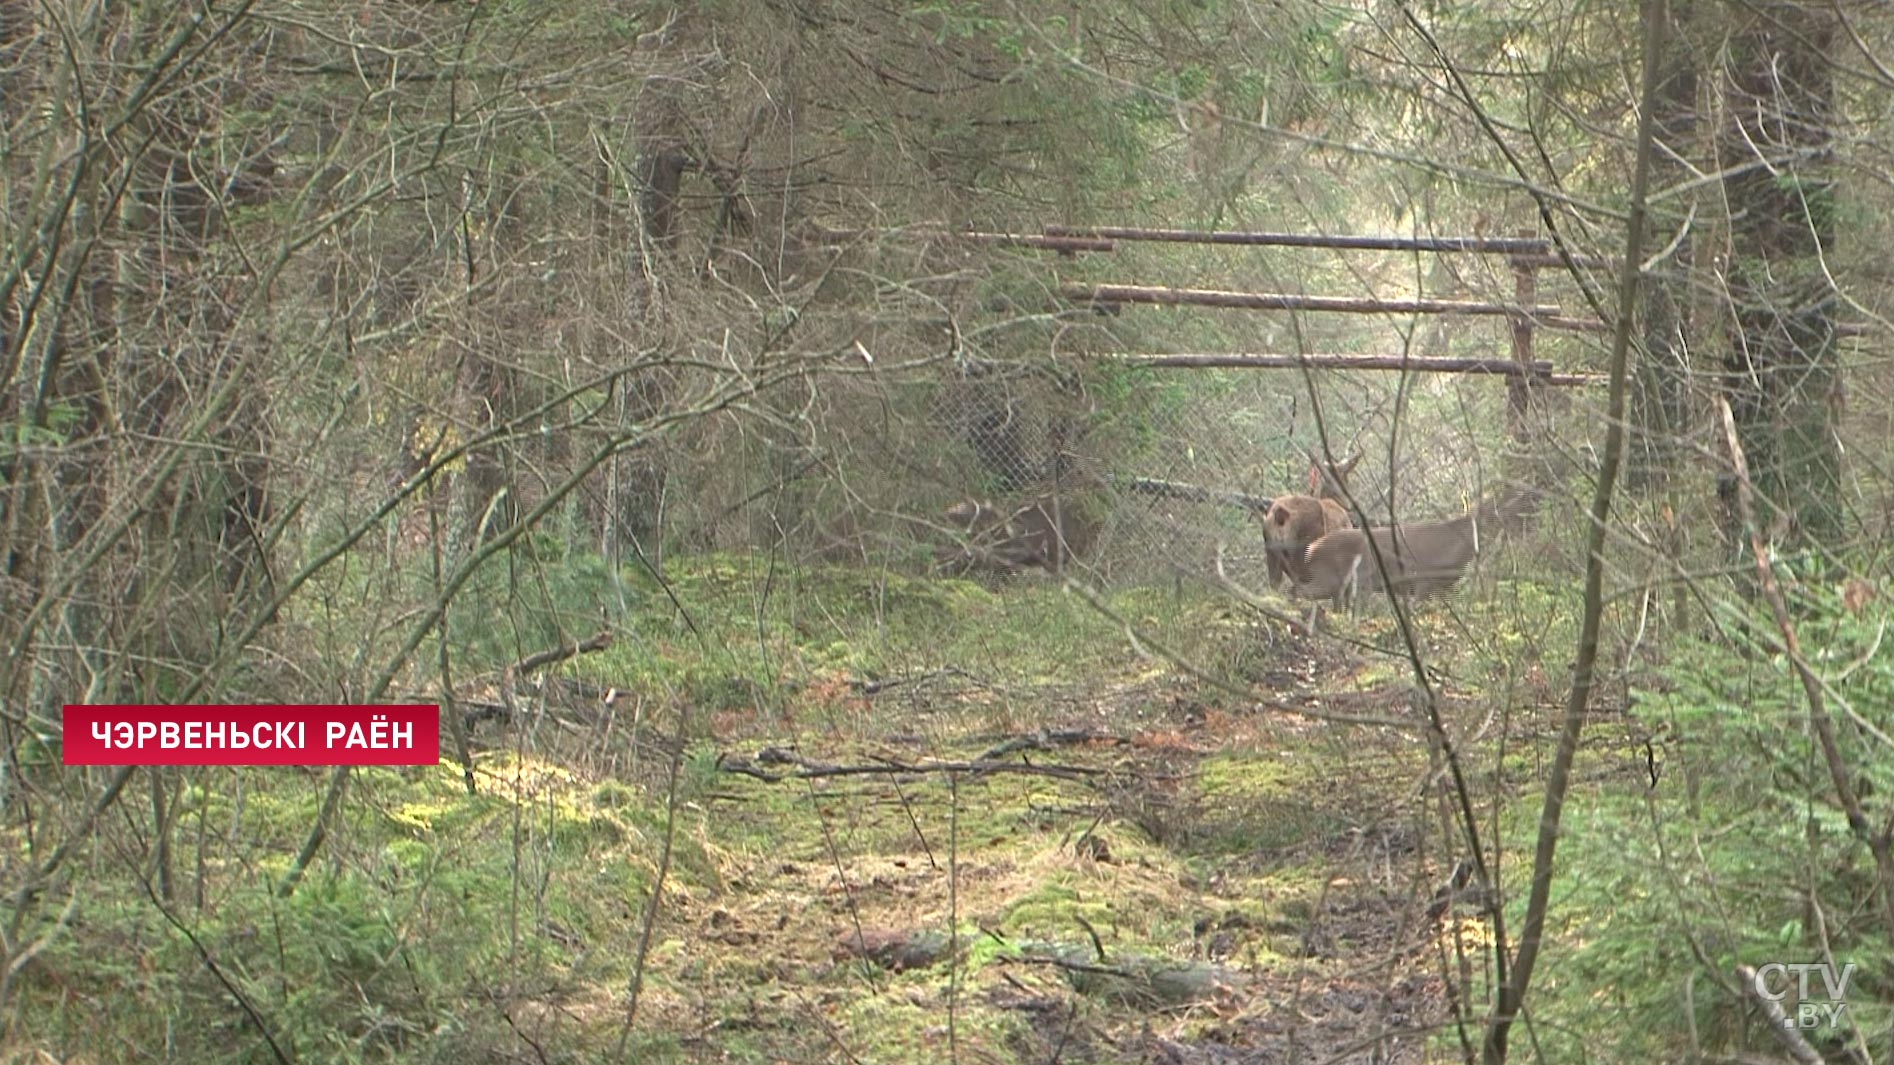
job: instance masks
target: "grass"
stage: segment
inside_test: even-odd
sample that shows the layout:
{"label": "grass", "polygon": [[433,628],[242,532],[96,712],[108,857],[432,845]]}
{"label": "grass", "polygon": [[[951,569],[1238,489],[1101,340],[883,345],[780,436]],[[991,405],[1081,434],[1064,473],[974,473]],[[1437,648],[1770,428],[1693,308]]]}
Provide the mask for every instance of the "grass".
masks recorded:
{"label": "grass", "polygon": [[[1387,969],[1395,937],[1431,934],[1415,915],[1445,867],[1426,853],[1439,820],[1419,731],[1333,725],[1270,713],[1137,653],[1118,627],[1048,581],[998,588],[847,570],[784,571],[763,559],[717,556],[671,562],[665,583],[627,572],[612,647],[563,662],[556,675],[620,692],[612,709],[553,690],[524,729],[481,731],[477,795],[467,795],[457,767],[362,771],[310,877],[286,900],[272,890],[314,818],[323,776],[290,770],[197,770],[180,780],[172,923],[161,916],[142,879],[152,866],[137,813],[127,807],[104,835],[74,921],[22,973],[12,1026],[20,1045],[83,1060],[269,1061],[263,1029],[297,1061],[455,1062],[533,1046],[545,1061],[598,1061],[624,1040],[635,1061],[930,1060],[946,1052],[1046,1060],[1059,1047],[1102,1056],[1156,1021],[1173,1037],[1267,1049],[1285,1030],[1343,1047],[1374,1019],[1346,1005],[1405,987],[1417,1019],[1442,1015],[1426,948]],[[1220,599],[1133,588],[1106,596],[1111,609],[1200,664],[1277,701],[1388,700],[1408,682],[1401,656],[1361,654],[1331,640],[1287,641]],[[1492,603],[1416,614],[1456,731],[1467,736],[1487,718],[1484,689],[1536,698],[1539,648],[1563,648],[1558,604],[1532,587],[1507,584]],[[456,608],[467,676],[597,626],[604,583],[547,573],[539,594]],[[965,758],[1043,728],[1086,729],[1108,739],[1012,754],[1008,762],[1090,771],[1081,779],[1010,773],[817,776],[771,783],[725,771],[769,746],[848,766]],[[1085,965],[1151,965],[1208,974],[1219,991],[1177,1014],[1122,977],[1087,981]],[[1483,791],[1528,797],[1542,768],[1536,747],[1515,741],[1500,760],[1494,730],[1463,751]],[[960,951],[896,972],[860,950],[890,937],[943,937],[952,929]],[[634,1029],[626,1034],[627,993],[668,838],[669,856]],[[1601,746],[1580,760],[1587,806],[1629,792],[1604,779],[1630,763]],[[1607,869],[1624,844],[1576,817],[1571,861]],[[1553,997],[1628,975],[1620,959],[1572,956],[1579,982],[1548,980]],[[1512,802],[1502,822],[1509,864],[1531,845],[1532,802]],[[1618,904],[1586,887],[1563,915],[1574,930]],[[1343,630],[1392,645],[1392,618],[1373,612]],[[667,766],[687,710],[676,806],[665,805]],[[1367,710],[1412,716],[1401,699]]]}

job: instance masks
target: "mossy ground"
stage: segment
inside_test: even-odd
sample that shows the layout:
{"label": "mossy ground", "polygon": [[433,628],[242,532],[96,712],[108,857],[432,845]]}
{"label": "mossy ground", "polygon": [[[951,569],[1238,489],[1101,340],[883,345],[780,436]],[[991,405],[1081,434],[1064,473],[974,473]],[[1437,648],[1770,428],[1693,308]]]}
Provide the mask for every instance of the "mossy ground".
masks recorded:
{"label": "mossy ground", "polygon": [[[547,697],[543,717],[477,730],[477,794],[467,795],[458,766],[358,772],[340,824],[300,890],[284,899],[273,890],[315,815],[324,777],[295,770],[216,771],[189,777],[174,832],[179,850],[166,920],[143,881],[101,872],[72,922],[24,971],[15,1029],[24,1043],[77,1060],[273,1061],[262,1028],[295,1061],[891,1060],[1117,1060],[1152,1038],[1322,1058],[1375,1031],[1438,1023],[1445,1015],[1437,971],[1451,929],[1420,914],[1440,877],[1437,795],[1404,660],[1332,638],[1291,636],[1211,593],[1133,590],[1104,597],[1119,618],[1257,698],[1215,687],[1139,650],[1122,626],[1047,580],[997,588],[849,570],[780,572],[761,560],[720,557],[672,565],[669,592],[635,579],[611,649],[566,662],[557,676],[611,700]],[[1491,704],[1470,696],[1521,659],[1503,638],[1469,646],[1454,610],[1416,613],[1452,729],[1492,745]],[[791,749],[812,763],[866,767],[962,760],[1043,729],[1095,737],[1002,756],[1008,772],[838,773],[770,782],[732,771],[766,747]],[[1157,984],[1097,985],[1098,972],[1162,963],[1204,977],[1178,1001]],[[1389,717],[1415,727],[1340,724],[1264,708],[1263,701]],[[652,887],[665,885],[632,1016],[628,1005]],[[1362,642],[1398,647],[1386,612],[1336,626]],[[872,944],[934,937],[918,964],[891,964]],[[1519,749],[1503,779],[1523,785],[1538,767]],[[1425,1038],[1391,1042],[1403,1061],[1425,1052]],[[1030,772],[1029,766],[1079,769],[1077,778]],[[136,850],[132,830],[107,837]]]}

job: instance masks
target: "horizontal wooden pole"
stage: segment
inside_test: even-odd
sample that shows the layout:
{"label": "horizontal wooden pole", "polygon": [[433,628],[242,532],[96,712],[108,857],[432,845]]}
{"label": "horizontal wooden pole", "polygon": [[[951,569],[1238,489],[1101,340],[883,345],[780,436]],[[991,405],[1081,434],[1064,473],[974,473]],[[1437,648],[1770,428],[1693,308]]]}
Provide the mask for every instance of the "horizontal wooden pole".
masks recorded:
{"label": "horizontal wooden pole", "polygon": [[1416,357],[1393,355],[1327,354],[1174,353],[1169,354],[1097,353],[1096,357],[1112,359],[1135,365],[1161,367],[1295,368],[1305,366],[1315,369],[1407,370],[1415,372],[1459,373],[1544,376],[1552,371],[1552,363],[1544,360],[1536,361],[1528,368],[1505,358]]}
{"label": "horizontal wooden pole", "polygon": [[1536,238],[1492,238],[1473,236],[1435,237],[1407,237],[1286,233],[1255,231],[1221,231],[1136,227],[1047,225],[1042,228],[1048,236],[1089,237],[1118,240],[1175,242],[1251,246],[1278,246],[1368,250],[1461,252],[1512,254],[1550,254],[1553,249],[1548,241]]}
{"label": "horizontal wooden pole", "polygon": [[1042,234],[974,231],[970,230],[956,231],[928,228],[873,229],[869,228],[837,229],[814,225],[807,231],[817,240],[830,243],[839,243],[871,238],[895,238],[913,240],[962,240],[970,242],[1045,249],[1063,252],[1110,252],[1115,250],[1115,243],[1109,239]]}
{"label": "horizontal wooden pole", "polygon": [[1562,386],[1584,385],[1607,379],[1604,375],[1553,372],[1550,361],[1537,360],[1527,369],[1509,359],[1491,358],[1408,357],[1393,355],[1318,354],[1298,355],[1226,353],[1174,353],[1170,354],[1090,353],[1089,357],[1149,368],[1232,368],[1265,369],[1306,368],[1324,370],[1372,370],[1531,376],[1534,382]]}
{"label": "horizontal wooden pole", "polygon": [[1610,328],[1609,324],[1596,319],[1584,319],[1558,315],[1535,316],[1532,320],[1534,325],[1557,330],[1588,332],[1607,332]]}
{"label": "horizontal wooden pole", "polygon": [[1063,252],[1111,252],[1115,250],[1115,243],[1109,239],[1070,236],[966,231],[931,235],[997,245],[1045,249]]}
{"label": "horizontal wooden pole", "polygon": [[1299,310],[1350,313],[1428,313],[1470,315],[1499,315],[1524,314],[1539,319],[1559,317],[1562,309],[1555,305],[1514,306],[1487,302],[1433,299],[1383,299],[1367,297],[1338,297],[1275,293],[1256,293],[1115,284],[1066,283],[1060,286],[1060,294],[1067,299],[1097,303],[1133,303],[1210,306],[1264,310]]}

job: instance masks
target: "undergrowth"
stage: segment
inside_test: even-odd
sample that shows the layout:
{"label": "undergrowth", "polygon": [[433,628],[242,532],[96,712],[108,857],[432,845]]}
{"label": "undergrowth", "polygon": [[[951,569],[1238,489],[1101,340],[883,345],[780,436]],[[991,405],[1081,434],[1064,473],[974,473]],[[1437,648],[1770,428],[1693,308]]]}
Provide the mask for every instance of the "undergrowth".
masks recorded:
{"label": "undergrowth", "polygon": [[[1274,1005],[1312,994],[1338,1009],[1386,986],[1429,988],[1431,976],[1360,978],[1390,956],[1434,966],[1450,930],[1477,953],[1484,935],[1473,907],[1435,928],[1412,916],[1458,853],[1438,842],[1437,768],[1418,729],[1334,725],[1284,714],[1184,676],[1052,580],[992,586],[859,570],[787,568],[765,556],[705,556],[607,576],[594,560],[560,559],[554,545],[473,589],[448,616],[467,697],[522,654],[612,628],[611,647],[560,663],[557,678],[589,683],[583,700],[529,699],[530,721],[477,729],[477,794],[467,794],[458,766],[360,771],[314,867],[293,896],[275,890],[316,816],[326,775],[297,769],[193,770],[178,775],[169,876],[158,878],[147,823],[123,803],[99,844],[144,877],[93,876],[59,928],[57,904],[26,935],[49,943],[21,972],[15,1029],[25,1045],[83,1060],[266,1061],[375,1062],[482,1061],[527,1039],[548,1062],[600,1060],[621,1045],[637,1061],[938,1058],[951,1040],[963,1053],[1044,1059],[1074,1039],[1108,1057],[1107,1038],[1171,1016],[1170,1037],[1269,1043]],[[1714,636],[1671,640],[1622,708],[1604,699],[1578,764],[1536,1017],[1548,1060],[1672,1060],[1694,1048],[1754,1047],[1767,1038],[1731,982],[1734,965],[1832,957],[1859,964],[1847,1007],[1864,1032],[1887,1032],[1891,947],[1874,917],[1872,868],[1827,795],[1802,696],[1759,615],[1739,615]],[[1416,633],[1480,806],[1510,901],[1522,900],[1546,745],[1557,719],[1571,614],[1550,587],[1508,576],[1468,600],[1415,610]],[[1411,671],[1386,608],[1337,622],[1339,638],[1291,639],[1219,596],[1141,589],[1104,597],[1137,630],[1267,699],[1412,717]],[[1885,620],[1806,584],[1802,634],[1830,685],[1856,787],[1878,805],[1894,786],[1881,734],[1893,729],[1894,671],[1874,653]],[[875,766],[963,758],[1049,728],[1077,736],[1009,760],[1076,772],[878,775]],[[766,781],[731,768],[782,774],[795,766],[747,760],[766,747],[860,772]],[[340,578],[304,609],[301,631],[346,628]],[[1218,1008],[1163,1013],[1168,979]],[[635,1026],[626,1028],[639,951],[645,950]],[[664,896],[647,946],[642,931],[661,875]],[[875,951],[898,940],[916,953],[897,965]],[[1435,1048],[1456,1056],[1457,1038],[1439,1029]],[[1485,995],[1476,965],[1463,995]],[[1400,933],[1420,948],[1391,956]]]}

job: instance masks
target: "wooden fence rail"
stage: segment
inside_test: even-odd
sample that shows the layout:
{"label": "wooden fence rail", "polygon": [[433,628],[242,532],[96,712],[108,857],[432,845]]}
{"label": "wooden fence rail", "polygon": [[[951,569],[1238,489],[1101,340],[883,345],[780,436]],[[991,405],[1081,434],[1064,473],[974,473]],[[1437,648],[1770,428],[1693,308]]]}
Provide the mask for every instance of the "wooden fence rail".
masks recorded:
{"label": "wooden fence rail", "polygon": [[1433,299],[1384,299],[1368,297],[1336,297],[1278,293],[1258,293],[1115,284],[1064,283],[1059,292],[1066,299],[1104,304],[1121,303],[1212,306],[1267,310],[1293,310],[1348,313],[1426,313],[1493,316],[1516,315],[1545,319],[1562,317],[1562,308],[1556,305],[1533,305],[1521,307],[1494,302]]}
{"label": "wooden fence rail", "polygon": [[1562,386],[1580,386],[1604,380],[1602,375],[1553,372],[1553,364],[1545,359],[1523,365],[1510,359],[1341,354],[1328,353],[1301,355],[1232,353],[1181,353],[1159,354],[1125,353],[1089,353],[1086,357],[1111,360],[1129,365],[1154,368],[1241,368],[1274,369],[1293,368],[1373,370],[1530,376],[1534,382]]}
{"label": "wooden fence rail", "polygon": [[1552,255],[1555,250],[1550,242],[1541,238],[1437,237],[1408,237],[1288,233],[1253,231],[1219,231],[1139,227],[1046,225],[1041,228],[1049,236],[1074,237],[1135,241],[1153,241],[1253,246],[1274,246],[1377,250]]}
{"label": "wooden fence rail", "polygon": [[927,234],[938,239],[954,239],[995,245],[1053,250],[1066,254],[1077,252],[1112,252],[1116,248],[1111,239],[1050,234],[1030,234],[999,232],[962,231],[949,233]]}

